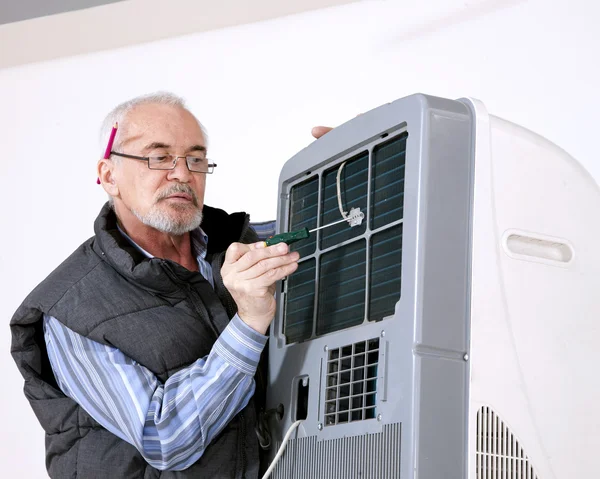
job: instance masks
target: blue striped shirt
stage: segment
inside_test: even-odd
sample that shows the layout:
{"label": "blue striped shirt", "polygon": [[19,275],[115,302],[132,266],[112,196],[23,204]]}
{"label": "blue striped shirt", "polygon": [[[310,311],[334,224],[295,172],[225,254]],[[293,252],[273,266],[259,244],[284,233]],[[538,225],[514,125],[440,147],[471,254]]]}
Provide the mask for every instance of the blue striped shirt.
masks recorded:
{"label": "blue striped shirt", "polygon": [[[214,282],[211,265],[206,260],[208,238],[206,234],[200,227],[190,232],[191,248],[195,255],[199,267],[199,271],[206,280],[214,287]],[[154,256],[135,243],[131,237],[117,224],[117,227],[119,231],[136,249],[149,258],[154,258]],[[274,231],[274,223],[269,222],[261,224],[261,228],[268,234],[271,227]],[[258,238],[264,238],[261,234],[257,232]]]}
{"label": "blue striped shirt", "polygon": [[[236,314],[213,346],[209,354],[174,374],[163,384],[146,368],[137,363],[116,348],[98,343],[72,331],[55,318],[44,315],[44,332],[48,355],[56,380],[63,393],[74,400],[107,430],[136,447],[150,465],[160,470],[184,470],[198,460],[212,440],[238,412],[246,406],[255,391],[254,375],[267,337],[250,328]],[[200,271],[212,285],[212,271],[205,259],[207,238],[199,228],[191,235],[192,247],[197,258]],[[262,239],[274,234],[274,223],[262,223],[256,229]],[[122,232],[143,254],[149,255]]]}

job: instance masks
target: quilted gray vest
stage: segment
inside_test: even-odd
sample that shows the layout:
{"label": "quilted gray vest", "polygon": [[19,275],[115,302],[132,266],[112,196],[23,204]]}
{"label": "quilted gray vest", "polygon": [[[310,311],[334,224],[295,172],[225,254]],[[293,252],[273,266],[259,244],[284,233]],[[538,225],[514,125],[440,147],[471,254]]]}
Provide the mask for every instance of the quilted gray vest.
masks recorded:
{"label": "quilted gray vest", "polygon": [[144,257],[118,232],[114,212],[106,204],[94,224],[95,236],[84,243],[28,296],[11,319],[12,354],[25,380],[24,392],[46,433],[46,466],[51,477],[56,478],[240,478],[255,478],[258,473],[258,444],[254,430],[256,415],[253,401],[215,438],[198,461],[184,472],[161,472],[149,466],[135,448],[103,428],[75,402],[63,394],[57,386],[48,359],[43,335],[42,318],[44,313],[55,317],[70,329],[95,341],[115,347],[151,371],[163,382],[175,372],[208,354],[213,344],[236,310],[235,303],[223,285],[220,272],[225,250],[233,241],[249,242],[258,241],[245,213],[230,214],[205,206],[202,227],[209,237],[207,260],[212,264],[215,289],[198,273],[192,272],[169,260]]}

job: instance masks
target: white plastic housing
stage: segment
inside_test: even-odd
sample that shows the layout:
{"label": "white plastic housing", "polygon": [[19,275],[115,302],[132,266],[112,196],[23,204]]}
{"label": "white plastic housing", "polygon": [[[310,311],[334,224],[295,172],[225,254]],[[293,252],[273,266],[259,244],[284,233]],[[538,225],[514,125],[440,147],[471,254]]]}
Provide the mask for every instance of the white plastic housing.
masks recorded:
{"label": "white plastic housing", "polygon": [[[600,356],[600,190],[592,177],[569,155],[551,142],[519,126],[488,114],[481,102],[470,100],[476,112],[476,141],[473,215],[469,429],[469,478],[506,477],[560,479],[600,477],[597,458],[600,447],[600,376],[598,369]],[[504,424],[488,418],[484,426],[491,434],[477,434],[477,412],[487,406]],[[515,461],[515,440],[525,453],[524,459]],[[532,468],[524,472],[517,463],[528,462]]]}

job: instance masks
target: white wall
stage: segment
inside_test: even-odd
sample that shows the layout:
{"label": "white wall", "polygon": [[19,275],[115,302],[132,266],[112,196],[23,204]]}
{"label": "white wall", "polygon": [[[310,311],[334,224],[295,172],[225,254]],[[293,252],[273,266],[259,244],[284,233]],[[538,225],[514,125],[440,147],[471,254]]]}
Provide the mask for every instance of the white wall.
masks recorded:
{"label": "white wall", "polygon": [[367,1],[245,26],[187,36],[113,51],[0,70],[0,89],[3,204],[0,211],[1,316],[6,325],[1,328],[3,392],[0,396],[3,418],[0,440],[0,465],[6,477],[44,477],[43,433],[22,393],[22,380],[8,352],[10,341],[8,321],[24,296],[92,232],[92,223],[105,197],[95,180],[94,167],[100,151],[96,131],[104,114],[115,104],[137,94],[166,88],[184,96],[209,130],[209,154],[220,166],[208,182],[207,203],[231,210],[248,210],[256,221],[275,217],[278,173],[285,160],[311,141],[310,127],[315,124],[338,124],[360,112],[418,91],[451,98],[473,96],[483,100],[490,112],[523,125],[556,142],[581,161],[598,181],[600,173],[596,144],[596,118],[600,108],[598,55],[600,7],[590,0],[571,0],[567,5],[557,0],[517,0],[441,1]]}

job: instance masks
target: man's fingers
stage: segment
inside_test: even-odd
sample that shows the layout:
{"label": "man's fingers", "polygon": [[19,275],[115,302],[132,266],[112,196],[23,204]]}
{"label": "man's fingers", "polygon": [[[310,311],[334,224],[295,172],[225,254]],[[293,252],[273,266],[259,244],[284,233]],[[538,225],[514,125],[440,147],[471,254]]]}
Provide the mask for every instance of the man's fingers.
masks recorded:
{"label": "man's fingers", "polygon": [[270,275],[270,272],[276,269],[298,261],[299,255],[296,251],[288,254],[265,259],[261,260],[245,270],[240,272],[240,279],[249,280],[265,275]]}
{"label": "man's fingers", "polygon": [[276,282],[293,273],[298,267],[299,254],[295,252],[289,253],[289,246],[284,243],[266,247],[265,243],[256,243],[252,245],[245,245],[233,243],[226,252],[226,259],[221,270],[224,284],[231,294],[237,305],[240,318],[257,331],[264,333],[272,320],[276,309],[274,294]]}
{"label": "man's fingers", "polygon": [[249,245],[244,244],[240,243],[233,243],[227,248],[225,256],[224,264],[232,264],[238,261],[243,255],[247,253],[250,249]]}
{"label": "man's fingers", "polygon": [[270,270],[266,273],[257,279],[257,281],[262,281],[265,286],[269,286],[269,285],[286,277],[290,275],[296,271],[298,267],[298,262],[294,261],[278,268]]}
{"label": "man's fingers", "polygon": [[269,247],[261,246],[257,242],[253,245],[244,245],[248,247],[243,255],[239,256],[237,251],[233,251],[232,258],[237,256],[236,261],[231,263],[235,271],[240,272],[246,271],[262,260],[282,256],[288,253],[289,249],[288,245],[284,243],[280,243]]}
{"label": "man's fingers", "polygon": [[267,288],[271,286],[276,282],[290,275],[296,271],[298,267],[298,263],[294,260],[293,262],[287,263],[279,267],[273,268],[268,270],[259,276],[256,277],[249,280],[247,284],[251,283],[254,290],[263,288]]}
{"label": "man's fingers", "polygon": [[247,253],[253,250],[258,250],[263,249],[267,246],[264,241],[259,242],[251,244],[236,243],[232,243],[227,249],[225,257],[224,264],[231,264],[235,263]]}
{"label": "man's fingers", "polygon": [[322,126],[317,126],[312,128],[311,132],[313,136],[314,137],[318,139],[333,129],[332,127]]}
{"label": "man's fingers", "polygon": [[[313,137],[318,138],[317,139],[334,129],[332,127],[322,126],[316,126],[312,128],[311,132],[313,136]],[[361,115],[363,113],[358,113],[360,114],[356,115],[357,117]]]}

